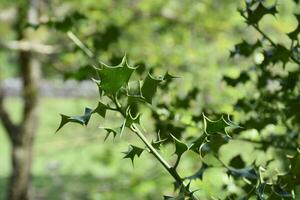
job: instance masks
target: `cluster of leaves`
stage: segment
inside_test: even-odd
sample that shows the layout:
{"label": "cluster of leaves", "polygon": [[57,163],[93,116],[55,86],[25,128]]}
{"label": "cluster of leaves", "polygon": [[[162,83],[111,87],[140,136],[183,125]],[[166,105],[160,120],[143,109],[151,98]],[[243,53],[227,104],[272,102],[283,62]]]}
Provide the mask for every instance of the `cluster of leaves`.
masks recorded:
{"label": "cluster of leaves", "polygon": [[[196,99],[199,92],[196,88],[189,92],[185,98],[176,98],[169,104],[162,102],[156,104],[152,102],[159,88],[165,92],[168,88],[168,83],[175,78],[168,73],[161,77],[155,77],[149,73],[141,78],[141,69],[129,66],[125,56],[117,66],[109,66],[105,64],[94,62],[94,67],[85,67],[86,71],[92,75],[99,89],[100,98],[97,108],[86,108],[84,114],[79,116],[73,116],[61,115],[62,119],[58,130],[69,122],[87,125],[92,115],[97,114],[104,118],[107,112],[116,112],[121,114],[123,121],[120,126],[103,128],[106,132],[106,138],[111,137],[121,136],[126,128],[134,132],[145,145],[143,148],[135,145],[129,145],[128,151],[124,152],[124,158],[129,158],[133,162],[135,157],[139,157],[146,150],[156,158],[175,180],[174,184],[178,194],[174,197],[164,195],[164,199],[198,199],[197,195],[201,188],[197,188],[197,180],[203,180],[203,175],[208,170],[215,167],[222,168],[227,175],[230,182],[241,189],[237,191],[230,191],[226,193],[226,199],[247,199],[256,198],[261,200],[270,199],[295,199],[297,194],[295,189],[299,183],[299,174],[300,156],[298,151],[299,113],[299,68],[294,68],[284,75],[272,73],[272,66],[282,64],[284,70],[290,64],[299,64],[298,55],[299,43],[297,36],[300,31],[299,26],[288,35],[291,40],[291,47],[287,48],[284,44],[276,44],[260,29],[259,22],[268,14],[274,15],[278,12],[277,6],[267,7],[262,0],[246,1],[246,8],[239,11],[248,25],[256,29],[262,36],[254,45],[245,40],[241,43],[236,45],[231,54],[232,58],[238,55],[249,57],[259,50],[265,58],[262,63],[256,65],[255,69],[243,70],[238,78],[224,77],[225,81],[232,86],[236,86],[241,83],[255,82],[259,94],[239,100],[236,104],[236,109],[242,109],[246,115],[245,119],[240,123],[243,127],[256,129],[261,132],[270,124],[276,124],[284,126],[287,134],[281,135],[275,133],[266,138],[261,137],[259,141],[247,141],[257,143],[256,149],[265,152],[272,148],[281,148],[283,155],[291,155],[282,161],[288,170],[284,173],[277,173],[275,177],[268,176],[265,173],[273,159],[268,160],[264,166],[255,162],[248,166],[239,153],[226,164],[219,155],[221,147],[233,140],[239,140],[244,139],[239,131],[241,127],[237,125],[223,115],[216,120],[211,120],[203,114],[199,115],[191,115],[191,122],[187,124],[176,121],[178,117],[177,109],[189,109],[191,101]],[[194,162],[202,162],[201,168],[191,175],[186,177],[180,176],[177,170],[182,158],[188,150],[199,155],[199,160]],[[157,138],[150,143],[145,136],[140,119],[141,114],[145,106],[151,110],[155,123]],[[176,160],[172,166],[162,156],[160,150],[163,146],[173,144],[175,150]],[[280,91],[273,92],[268,89],[269,81],[279,81],[281,85]],[[199,130],[199,135],[186,137],[184,134],[191,126]],[[223,186],[225,190],[230,187],[229,182]],[[215,162],[210,162],[208,158],[214,158]],[[162,110],[168,114],[162,117]],[[300,17],[296,16],[299,22]]]}
{"label": "cluster of leaves", "polygon": [[[256,142],[260,151],[266,153],[273,149],[279,149],[281,155],[283,155],[282,163],[287,169],[283,176],[281,173],[276,174],[277,180],[269,184],[267,179],[260,181],[256,188],[261,192],[260,199],[293,199],[298,195],[296,191],[299,186],[298,171],[300,169],[295,166],[299,164],[298,158],[300,118],[299,111],[300,106],[299,89],[300,70],[299,47],[300,19],[299,14],[294,14],[298,24],[294,31],[285,34],[289,40],[287,43],[276,43],[263,29],[260,23],[266,15],[276,15],[279,9],[276,3],[272,6],[266,6],[264,1],[258,0],[252,0],[246,2],[245,8],[240,10],[241,15],[250,28],[256,30],[259,35],[256,43],[251,43],[244,40],[240,43],[236,45],[233,51],[231,51],[231,57],[241,57],[250,58],[256,54],[263,55],[263,60],[254,64],[247,69],[241,72],[239,77],[233,78],[225,76],[224,81],[229,85],[234,86],[247,84],[252,86],[256,89],[252,94],[238,100],[235,105],[236,111],[242,111],[244,116],[241,123],[243,127],[250,128],[254,128],[260,133],[259,138]],[[274,132],[267,131],[270,125],[277,127]],[[280,191],[270,190],[269,186]],[[278,126],[285,130],[279,132]],[[287,159],[288,155],[292,155],[292,159]],[[266,138],[263,132],[269,134]],[[269,163],[264,167],[268,168]],[[275,198],[273,194],[277,195]],[[293,2],[298,3],[298,1]]]}

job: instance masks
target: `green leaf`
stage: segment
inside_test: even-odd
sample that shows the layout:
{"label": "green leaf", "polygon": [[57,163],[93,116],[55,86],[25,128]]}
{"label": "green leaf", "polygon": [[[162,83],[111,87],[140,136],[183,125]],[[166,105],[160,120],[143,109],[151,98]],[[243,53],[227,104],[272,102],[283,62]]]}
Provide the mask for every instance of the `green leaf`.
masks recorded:
{"label": "green leaf", "polygon": [[234,87],[240,83],[244,83],[248,81],[249,79],[250,81],[250,77],[247,72],[243,71],[242,71],[239,76],[238,78],[231,78],[227,76],[224,76],[223,79],[227,84],[233,87]]}
{"label": "green leaf", "polygon": [[141,81],[132,81],[134,82],[129,82],[127,89],[127,96],[132,97],[143,98],[142,96],[141,85]]}
{"label": "green leaf", "polygon": [[204,135],[203,133],[201,136],[197,138],[193,141],[192,142],[190,146],[189,145],[189,149],[193,151],[198,154],[200,153],[200,148],[204,141],[205,141],[206,137],[205,133]]}
{"label": "green leaf", "polygon": [[144,150],[145,149],[132,145],[130,145],[128,151],[126,152],[122,152],[126,155],[122,158],[130,158],[132,162],[133,164],[134,162],[134,157],[136,156],[140,157],[140,156]]}
{"label": "green leaf", "polygon": [[255,180],[258,179],[257,173],[256,172],[254,168],[252,167],[248,167],[239,169],[231,167],[228,167],[228,174],[229,174],[235,177],[240,178],[244,178],[251,179]]}
{"label": "green leaf", "polygon": [[161,139],[160,135],[160,131],[159,133],[158,131],[157,136],[155,140],[152,140],[151,144],[155,149],[160,150],[160,146],[165,142],[167,141],[167,138],[163,139]]}
{"label": "green leaf", "polygon": [[98,102],[98,106],[94,109],[93,113],[97,113],[98,114],[104,118],[105,118],[106,114],[106,111],[108,108],[106,105],[101,102]]}
{"label": "green leaf", "polygon": [[172,137],[174,141],[175,147],[175,151],[174,153],[179,157],[181,157],[182,154],[188,150],[188,146],[184,143],[179,140],[171,134]]}
{"label": "green leaf", "polygon": [[176,79],[174,78],[180,78],[169,74],[169,72],[167,71],[163,78],[164,82],[166,80]]}
{"label": "green leaf", "polygon": [[115,128],[104,128],[107,132],[107,134],[104,140],[105,140],[112,134],[113,134],[113,138],[114,138],[118,135],[122,136],[123,130],[124,132],[125,124],[127,122],[123,121],[125,122],[119,127]]}
{"label": "green leaf", "polygon": [[269,7],[265,7],[261,1],[255,9],[250,8],[250,6],[247,6],[247,17],[246,21],[248,25],[258,24],[258,23],[265,15],[269,14],[274,15],[278,12],[276,6],[276,5]]}
{"label": "green leaf", "polygon": [[293,175],[297,177],[300,177],[300,154],[298,151],[297,154],[295,156],[291,157],[289,157],[290,163],[290,169]]}
{"label": "green leaf", "polygon": [[211,120],[208,118],[203,114],[204,122],[204,130],[207,135],[218,133],[220,133],[228,135],[228,134],[225,129],[225,128],[230,126],[230,125],[223,117],[223,116],[218,120],[215,121]]}
{"label": "green leaf", "polygon": [[206,137],[206,142],[205,142],[201,145],[199,150],[200,152],[201,157],[203,157],[207,154],[211,154],[214,155],[218,154],[218,152],[222,145],[227,144],[229,141],[230,137],[226,135],[217,133],[219,134],[213,134]]}
{"label": "green leaf", "polygon": [[93,110],[89,108],[86,108],[84,114],[80,116],[69,116],[61,114],[61,122],[57,130],[55,131],[57,132],[66,124],[70,122],[75,123],[77,123],[83,125],[87,125],[93,112]]}
{"label": "green leaf", "polygon": [[116,94],[122,87],[127,85],[130,78],[135,68],[130,67],[127,62],[126,57],[127,56],[124,56],[122,61],[119,65],[115,66],[101,65],[104,66],[100,69],[98,69],[98,73],[100,78],[100,82],[99,86],[103,91],[105,95],[116,95]]}
{"label": "green leaf", "polygon": [[149,73],[143,83],[142,87],[141,88],[142,96],[145,100],[147,103],[151,104],[152,102],[153,96],[155,95],[157,88],[159,84],[162,80],[163,79],[159,79],[152,77]]}
{"label": "green leaf", "polygon": [[138,116],[132,116],[131,112],[131,108],[129,107],[126,112],[125,127],[131,128],[130,127],[133,123],[138,124],[140,124],[140,116],[142,115],[138,114],[136,115]]}
{"label": "green leaf", "polygon": [[236,55],[241,55],[247,57],[248,57],[258,48],[262,46],[261,42],[258,40],[256,43],[252,44],[248,43],[248,42],[244,40],[240,43],[235,45],[234,50],[230,51],[230,57],[234,57]]}

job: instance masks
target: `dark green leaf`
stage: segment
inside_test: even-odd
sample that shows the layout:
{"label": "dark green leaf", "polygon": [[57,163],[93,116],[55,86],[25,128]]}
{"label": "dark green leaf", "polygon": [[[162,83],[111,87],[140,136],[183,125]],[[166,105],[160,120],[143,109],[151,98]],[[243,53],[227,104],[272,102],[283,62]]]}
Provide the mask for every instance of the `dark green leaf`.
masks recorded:
{"label": "dark green leaf", "polygon": [[247,17],[246,21],[248,25],[258,24],[258,23],[265,15],[269,14],[274,15],[278,12],[276,6],[276,5],[269,7],[265,7],[261,1],[255,9],[254,7],[254,9],[249,6],[247,6]]}
{"label": "dark green leaf", "polygon": [[153,97],[155,95],[157,88],[159,84],[162,80],[163,79],[157,79],[153,77],[149,74],[148,75],[144,81],[141,89],[142,95],[146,102],[150,103],[151,105]]}
{"label": "dark green leaf", "polygon": [[114,138],[118,135],[121,136],[123,132],[125,127],[125,123],[123,123],[120,127],[114,128],[104,128],[107,132],[107,134],[105,138],[105,140],[112,134],[113,134],[113,138]]}
{"label": "dark green leaf", "polygon": [[234,87],[240,83],[244,83],[248,81],[249,79],[250,81],[250,77],[247,72],[243,71],[242,71],[238,78],[231,78],[227,76],[224,76],[223,79],[227,84],[233,87]]}
{"label": "dark green leaf", "polygon": [[78,123],[82,125],[87,125],[93,112],[93,110],[89,108],[86,108],[85,111],[84,115],[78,116],[69,116],[61,114],[61,122],[57,130],[55,131],[57,132],[66,124],[70,122],[74,123]]}
{"label": "dark green leaf", "polygon": [[245,167],[245,163],[242,158],[241,155],[238,155],[236,156],[230,160],[229,166],[234,168],[237,169],[241,169]]}
{"label": "dark green leaf", "polygon": [[105,118],[106,114],[106,110],[109,108],[101,102],[98,102],[98,107],[97,105],[96,109],[94,109],[93,113],[97,113],[98,114],[104,118]]}
{"label": "dark green leaf", "polygon": [[188,150],[188,149],[187,145],[176,138],[171,134],[172,137],[174,141],[175,147],[175,152],[174,152],[178,157],[182,157],[181,156],[184,152]]}
{"label": "dark green leaf", "polygon": [[225,129],[225,128],[230,126],[230,125],[223,117],[223,116],[218,120],[215,121],[211,120],[208,118],[203,114],[204,122],[204,129],[206,134],[208,135],[218,133],[222,133],[228,135]]}
{"label": "dark green leaf", "polygon": [[258,48],[262,46],[261,42],[258,40],[256,43],[252,44],[249,43],[244,40],[240,43],[235,45],[234,50],[230,52],[230,57],[234,57],[236,55],[241,55],[247,57],[248,57]]}
{"label": "dark green leaf", "polygon": [[254,168],[252,167],[248,167],[240,169],[237,169],[232,167],[228,167],[228,173],[233,176],[239,178],[256,179],[254,180],[258,179],[258,177]]}
{"label": "dark green leaf", "polygon": [[200,154],[203,158],[206,154],[210,154],[214,155],[218,154],[219,149],[223,146],[223,145],[228,143],[230,138],[226,135],[222,134],[214,134],[206,137],[206,142],[203,143],[200,147]]}
{"label": "dark green leaf", "polygon": [[134,157],[137,156],[139,157],[142,153],[144,150],[144,149],[137,147],[133,145],[130,145],[128,151],[126,152],[122,152],[126,155],[122,158],[130,158],[133,164],[134,160]]}

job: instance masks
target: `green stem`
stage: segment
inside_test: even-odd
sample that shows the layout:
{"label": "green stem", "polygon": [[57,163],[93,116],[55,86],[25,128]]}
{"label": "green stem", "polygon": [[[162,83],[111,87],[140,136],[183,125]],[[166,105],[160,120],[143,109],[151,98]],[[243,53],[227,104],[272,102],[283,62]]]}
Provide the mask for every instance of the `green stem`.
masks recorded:
{"label": "green stem", "polygon": [[182,185],[184,187],[185,191],[190,197],[193,200],[198,200],[198,198],[190,191],[188,187],[184,184],[182,179],[174,168],[170,166],[170,165],[157,151],[151,144],[144,135],[142,131],[138,128],[136,124],[131,125],[131,129],[143,142],[154,156],[164,167],[175,180],[176,181],[178,185]]}

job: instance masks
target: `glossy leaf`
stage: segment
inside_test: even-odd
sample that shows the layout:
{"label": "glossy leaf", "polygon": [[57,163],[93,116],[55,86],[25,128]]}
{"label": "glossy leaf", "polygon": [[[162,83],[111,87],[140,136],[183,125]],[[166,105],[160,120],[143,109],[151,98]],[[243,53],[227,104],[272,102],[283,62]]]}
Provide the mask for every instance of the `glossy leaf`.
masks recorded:
{"label": "glossy leaf", "polygon": [[127,62],[126,57],[124,56],[122,61],[119,65],[115,66],[111,66],[105,65],[103,64],[101,69],[98,69],[98,73],[100,78],[100,82],[99,86],[103,91],[105,95],[116,95],[116,94],[123,86],[127,86],[128,83],[131,76],[135,69],[135,68],[130,67]]}

